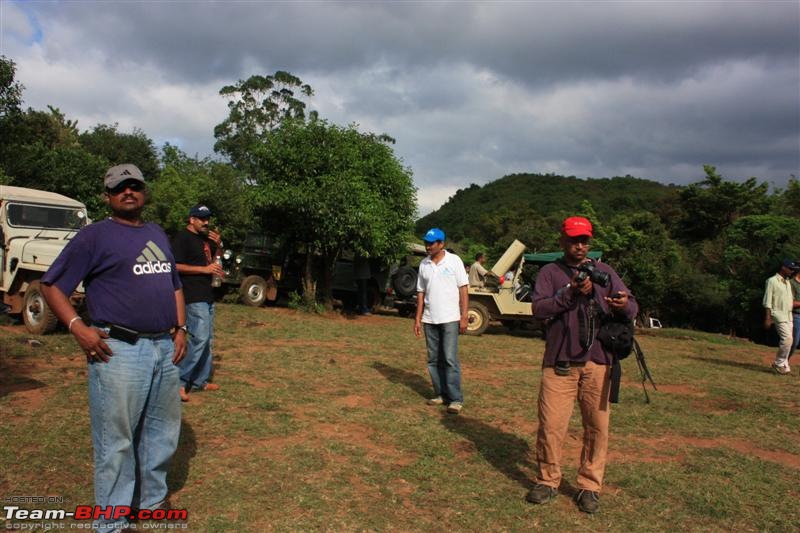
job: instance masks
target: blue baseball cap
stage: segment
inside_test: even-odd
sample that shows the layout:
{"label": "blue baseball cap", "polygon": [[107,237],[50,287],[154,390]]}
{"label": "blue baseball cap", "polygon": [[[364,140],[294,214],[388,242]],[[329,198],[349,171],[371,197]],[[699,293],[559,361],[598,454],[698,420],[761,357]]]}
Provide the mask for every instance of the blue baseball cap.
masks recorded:
{"label": "blue baseball cap", "polygon": [[212,213],[210,209],[206,206],[202,204],[197,204],[190,209],[189,213],[189,217],[202,218],[209,218]]}
{"label": "blue baseball cap", "polygon": [[441,229],[437,228],[430,228],[427,232],[423,237],[423,241],[428,242],[445,241],[445,233]]}

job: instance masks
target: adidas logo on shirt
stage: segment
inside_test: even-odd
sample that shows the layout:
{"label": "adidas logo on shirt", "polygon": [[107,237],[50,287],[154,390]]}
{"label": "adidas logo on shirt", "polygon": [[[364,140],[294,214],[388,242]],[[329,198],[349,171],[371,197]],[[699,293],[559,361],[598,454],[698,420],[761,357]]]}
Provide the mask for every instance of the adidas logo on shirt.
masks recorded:
{"label": "adidas logo on shirt", "polygon": [[142,275],[151,274],[171,273],[171,264],[162,250],[152,241],[148,241],[140,256],[137,257],[137,262],[133,267],[133,273],[138,276]]}

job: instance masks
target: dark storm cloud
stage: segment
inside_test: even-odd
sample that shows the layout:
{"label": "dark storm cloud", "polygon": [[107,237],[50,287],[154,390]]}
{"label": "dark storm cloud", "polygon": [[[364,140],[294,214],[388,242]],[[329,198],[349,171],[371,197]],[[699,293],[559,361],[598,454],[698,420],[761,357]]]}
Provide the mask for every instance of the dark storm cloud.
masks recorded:
{"label": "dark storm cloud", "polygon": [[368,66],[383,59],[401,68],[463,61],[533,85],[589,78],[613,78],[630,75],[669,79],[724,61],[758,58],[776,62],[796,62],[799,43],[797,5],[791,2],[753,3],[724,2],[612,3],[422,3],[224,2],[140,4],[67,2],[60,4],[34,4],[32,8],[43,27],[58,23],[79,26],[84,46],[105,50],[110,62],[121,56],[143,63],[159,63],[167,74],[202,81],[210,78],[239,76],[244,65],[259,65],[268,71],[280,68],[323,73]]}
{"label": "dark storm cloud", "polygon": [[[225,116],[224,103],[216,94],[220,87],[253,74],[289,70],[316,88],[311,106],[336,123],[359,123],[364,130],[387,133],[396,138],[395,151],[414,172],[423,210],[433,208],[460,187],[491,180],[512,172],[551,172],[582,177],[632,174],[665,182],[686,183],[702,179],[702,164],[715,164],[726,178],[741,179],[754,175],[780,185],[800,170],[800,4],[796,2],[672,2],[373,2],[172,2],[168,3],[112,2],[14,3],[8,37],[26,62],[19,67],[32,105],[57,104],[64,112],[80,114],[84,127],[99,121],[141,127],[156,140],[169,139],[193,153],[211,153],[213,126]],[[61,78],[58,88],[47,81]]]}

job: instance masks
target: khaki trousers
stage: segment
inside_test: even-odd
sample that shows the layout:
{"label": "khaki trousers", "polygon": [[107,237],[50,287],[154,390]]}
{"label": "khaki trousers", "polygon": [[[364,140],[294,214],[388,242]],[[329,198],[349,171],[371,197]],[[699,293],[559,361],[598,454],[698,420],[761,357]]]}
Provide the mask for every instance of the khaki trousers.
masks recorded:
{"label": "khaki trousers", "polygon": [[601,489],[606,461],[610,410],[609,398],[610,366],[599,365],[590,361],[586,363],[571,363],[569,376],[557,376],[551,366],[543,368],[539,400],[538,416],[539,422],[536,448],[539,471],[538,483],[558,489],[562,476],[561,466],[562,448],[566,436],[574,402],[577,397],[580,406],[584,433],[577,483],[577,488],[597,492]]}

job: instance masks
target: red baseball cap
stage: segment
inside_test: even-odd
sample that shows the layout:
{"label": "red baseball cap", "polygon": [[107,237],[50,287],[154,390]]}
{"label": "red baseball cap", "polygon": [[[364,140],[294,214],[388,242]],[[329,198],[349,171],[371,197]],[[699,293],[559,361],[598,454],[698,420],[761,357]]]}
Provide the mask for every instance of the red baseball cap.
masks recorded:
{"label": "red baseball cap", "polygon": [[567,217],[562,224],[562,233],[569,237],[587,236],[592,237],[593,233],[592,225],[589,220],[583,217]]}

